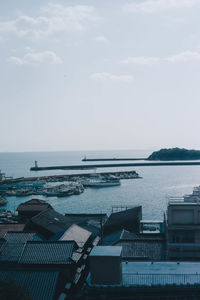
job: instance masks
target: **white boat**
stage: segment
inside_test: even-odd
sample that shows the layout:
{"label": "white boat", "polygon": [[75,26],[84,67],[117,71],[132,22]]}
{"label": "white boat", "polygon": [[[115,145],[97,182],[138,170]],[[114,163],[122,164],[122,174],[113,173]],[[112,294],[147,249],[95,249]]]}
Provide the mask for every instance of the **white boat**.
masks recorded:
{"label": "white boat", "polygon": [[88,187],[106,187],[119,186],[121,183],[119,179],[112,180],[108,179],[109,180],[103,179],[87,179],[89,180],[84,180],[81,182],[83,186]]}

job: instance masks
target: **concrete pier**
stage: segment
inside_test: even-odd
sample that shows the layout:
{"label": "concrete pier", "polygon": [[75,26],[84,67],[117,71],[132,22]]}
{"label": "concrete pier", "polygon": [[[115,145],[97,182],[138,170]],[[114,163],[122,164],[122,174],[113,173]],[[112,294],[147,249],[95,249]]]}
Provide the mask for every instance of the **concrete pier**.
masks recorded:
{"label": "concrete pier", "polygon": [[181,161],[169,162],[162,162],[158,161],[160,162],[156,162],[146,163],[147,162],[141,163],[121,163],[112,164],[110,163],[106,164],[102,164],[82,165],[77,165],[59,166],[39,167],[34,167],[30,168],[31,171],[35,171],[52,170],[60,169],[61,170],[77,170],[86,169],[105,168],[124,167],[133,167],[131,166],[138,167],[142,167],[146,166],[150,167],[155,166],[191,166],[200,165],[200,161],[195,161],[189,162],[184,161],[180,162]]}
{"label": "concrete pier", "polygon": [[83,162],[88,161],[134,161],[143,160],[147,160],[147,158],[93,158],[89,159],[91,158],[86,158],[86,157],[82,159]]}

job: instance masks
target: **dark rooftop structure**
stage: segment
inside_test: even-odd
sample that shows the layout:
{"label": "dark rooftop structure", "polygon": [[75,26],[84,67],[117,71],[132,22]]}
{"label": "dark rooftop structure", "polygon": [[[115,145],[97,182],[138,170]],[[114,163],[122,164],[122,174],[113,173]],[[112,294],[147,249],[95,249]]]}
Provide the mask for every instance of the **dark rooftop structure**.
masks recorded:
{"label": "dark rooftop structure", "polygon": [[126,210],[114,213],[112,213],[104,225],[103,230],[104,234],[109,234],[120,230],[123,229],[133,232],[139,232],[140,226],[140,221],[142,217],[142,206],[138,206],[138,207],[131,208]]}
{"label": "dark rooftop structure", "polygon": [[66,217],[52,209],[48,209],[38,214],[31,219],[27,227],[28,228],[37,232],[38,234],[46,239],[49,239],[54,235],[70,227],[71,223]]}
{"label": "dark rooftop structure", "polygon": [[[9,281],[15,282],[20,286],[24,288],[28,293],[32,300],[51,300],[55,299],[55,297],[56,287],[59,275],[59,272],[55,271],[46,271],[24,270],[8,270],[4,269],[3,271],[1,268],[0,273],[0,279],[5,282],[11,282]],[[4,300],[1,297],[1,289],[0,292],[0,299]]]}
{"label": "dark rooftop structure", "polygon": [[17,208],[19,218],[21,219],[19,220],[25,221],[29,220],[29,219],[43,211],[47,210],[48,209],[52,209],[51,205],[44,201],[44,200],[37,199],[34,199],[30,200],[20,204]]}

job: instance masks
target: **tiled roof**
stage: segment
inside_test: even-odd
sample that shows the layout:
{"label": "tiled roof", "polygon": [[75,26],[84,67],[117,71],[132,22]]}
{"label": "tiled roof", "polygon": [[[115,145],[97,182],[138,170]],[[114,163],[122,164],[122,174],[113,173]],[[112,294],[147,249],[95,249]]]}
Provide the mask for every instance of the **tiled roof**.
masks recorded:
{"label": "tiled roof", "polygon": [[11,223],[13,224],[0,224],[0,238],[4,237],[5,234],[9,231],[23,231],[25,227],[25,224],[15,224]]}
{"label": "tiled roof", "polygon": [[0,252],[1,250],[1,249],[4,245],[6,242],[7,241],[3,238],[0,238]]}
{"label": "tiled roof", "polygon": [[60,241],[58,242],[27,242],[27,243],[20,258],[19,263],[24,264],[69,264],[73,261],[71,259],[74,249],[75,251],[76,245],[74,241]]}
{"label": "tiled roof", "polygon": [[145,240],[147,241],[140,240],[136,240],[134,241],[128,241],[124,242],[122,241],[116,244],[122,246],[122,257],[125,259],[139,259],[158,260],[165,260],[165,242],[163,241],[151,241]]}
{"label": "tiled roof", "polygon": [[[0,270],[0,279],[4,281],[9,281],[11,280],[15,282],[26,289],[28,292],[32,300],[53,300],[56,288],[59,272],[51,271],[31,271],[27,270],[25,271],[19,270],[21,271],[16,271]],[[0,292],[0,299],[1,297],[1,290]]]}
{"label": "tiled roof", "polygon": [[25,246],[25,243],[9,243],[7,242],[3,247],[2,254],[1,252],[0,258],[0,262],[18,262],[22,252]]}
{"label": "tiled roof", "polygon": [[25,246],[26,242],[35,240],[36,237],[37,239],[37,235],[35,233],[15,232],[8,232],[7,234],[6,232],[4,239],[5,239],[5,243],[2,248],[3,249],[1,254],[0,257],[0,262],[18,262],[21,255]]}
{"label": "tiled roof", "polygon": [[67,241],[71,240],[75,241],[78,245],[80,247],[84,247],[84,246],[90,237],[92,233],[87,230],[84,229],[77,225],[74,224],[67,229],[59,240],[62,241]]}
{"label": "tiled roof", "polygon": [[26,243],[27,241],[31,241],[35,239],[36,233],[17,232],[7,232],[4,237],[8,243]]}

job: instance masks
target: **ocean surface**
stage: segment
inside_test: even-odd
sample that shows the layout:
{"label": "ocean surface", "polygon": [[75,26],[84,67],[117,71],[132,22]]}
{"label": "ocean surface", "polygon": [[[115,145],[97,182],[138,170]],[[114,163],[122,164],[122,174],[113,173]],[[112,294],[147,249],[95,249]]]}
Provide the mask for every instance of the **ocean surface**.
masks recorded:
{"label": "ocean surface", "polygon": [[[84,193],[61,198],[54,197],[46,198],[42,196],[14,197],[7,197],[8,202],[5,208],[14,211],[20,203],[35,197],[45,200],[51,204],[55,209],[61,213],[106,213],[110,214],[113,206],[135,206],[142,205],[143,215],[143,219],[154,220],[158,220],[162,219],[167,207],[168,200],[170,196],[181,196],[192,192],[194,186],[200,185],[200,166],[156,166],[152,167],[132,167],[96,169],[95,172],[109,171],[135,170],[143,178],[137,179],[122,180],[121,186],[109,187],[96,189],[92,188],[85,189]],[[13,153],[0,153],[0,168],[2,172],[6,173],[6,176],[21,177],[27,177],[74,173],[87,172],[93,172],[94,170],[75,171],[57,170],[49,171],[31,172],[30,169],[34,164],[35,159],[39,166],[68,165],[85,164],[80,160],[84,157],[91,158],[97,158],[108,157],[113,158],[132,157],[136,158],[147,157],[152,151],[133,150],[123,151],[112,151],[78,151],[48,152],[35,152]]]}

